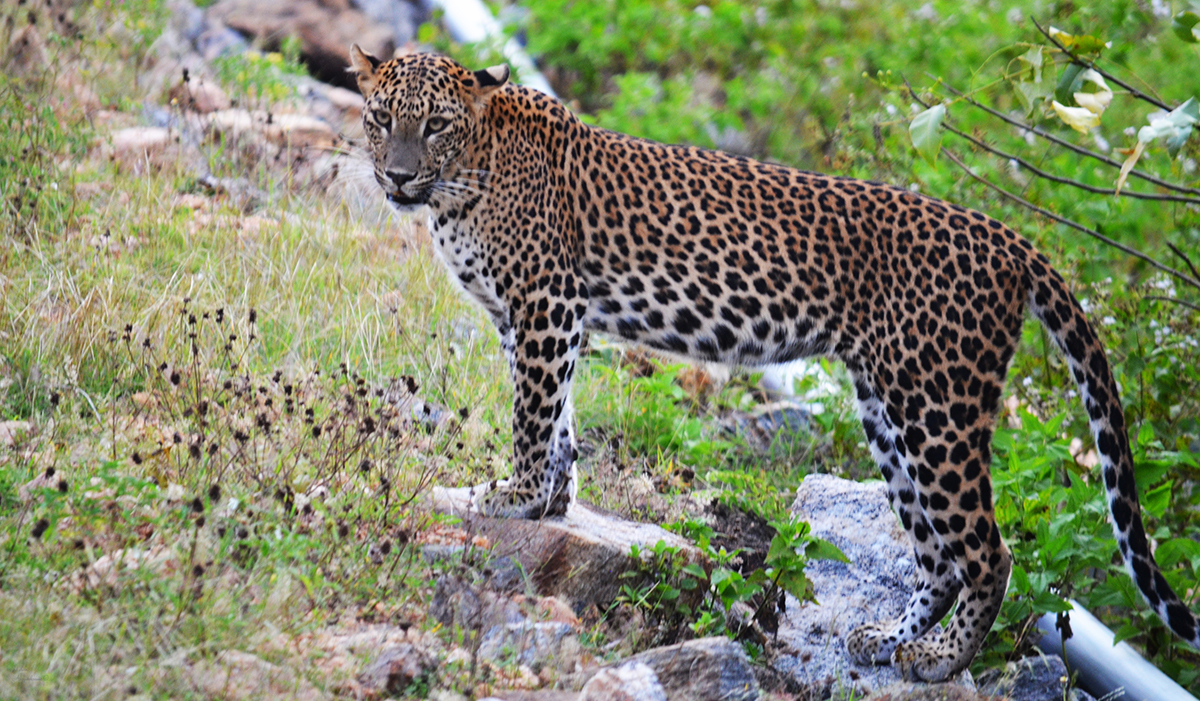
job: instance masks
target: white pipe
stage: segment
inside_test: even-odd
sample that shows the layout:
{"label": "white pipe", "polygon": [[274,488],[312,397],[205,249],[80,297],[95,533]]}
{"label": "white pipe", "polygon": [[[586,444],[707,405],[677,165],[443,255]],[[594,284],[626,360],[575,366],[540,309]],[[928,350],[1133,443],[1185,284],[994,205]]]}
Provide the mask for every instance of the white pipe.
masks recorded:
{"label": "white pipe", "polygon": [[[1097,698],[1118,698],[1122,701],[1197,701],[1192,695],[1143,658],[1126,643],[1113,644],[1114,638],[1113,632],[1076,602],[1071,600],[1072,610],[1068,614],[1072,636],[1066,640],[1064,652],[1061,633],[1055,628],[1056,614],[1047,614],[1040,618],[1037,625],[1044,635],[1037,641],[1037,646],[1046,653],[1060,655],[1073,672],[1078,672],[1078,681],[1081,688]],[[1112,693],[1123,689],[1123,695]]]}
{"label": "white pipe", "polygon": [[509,38],[505,39],[502,27],[481,0],[432,0],[432,4],[444,10],[443,20],[452,37],[457,41],[463,43],[497,42],[504,41],[501,50],[503,54],[518,71],[522,84],[540,91],[552,97],[557,97],[552,88],[516,39]]}

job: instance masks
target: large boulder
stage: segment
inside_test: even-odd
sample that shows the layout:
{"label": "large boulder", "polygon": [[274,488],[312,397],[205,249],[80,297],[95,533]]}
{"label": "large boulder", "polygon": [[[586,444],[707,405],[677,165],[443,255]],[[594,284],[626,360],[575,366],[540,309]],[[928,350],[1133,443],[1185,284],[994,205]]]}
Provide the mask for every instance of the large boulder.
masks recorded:
{"label": "large boulder", "polygon": [[493,554],[518,561],[529,575],[535,589],[542,595],[562,597],[572,602],[578,611],[591,603],[606,608],[614,602],[624,584],[637,585],[637,579],[620,578],[623,573],[638,570],[638,563],[630,556],[634,545],[644,552],[653,549],[660,541],[677,550],[685,561],[700,562],[704,556],[689,541],[656,525],[632,522],[606,514],[579,502],[573,503],[565,516],[536,520],[490,518],[481,516],[470,507],[470,489],[439,489],[432,494],[433,507],[437,510],[463,517],[463,529],[485,536],[497,545]]}
{"label": "large boulder", "polygon": [[[844,638],[859,625],[900,616],[903,610],[915,579],[915,562],[908,540],[889,506],[885,485],[881,482],[859,483],[824,475],[812,475],[803,480],[792,508],[793,515],[811,525],[813,535],[835,544],[847,555],[851,563],[823,560],[809,562],[805,571],[813,586],[818,604],[804,603],[788,596],[786,615],[780,617],[778,636],[782,651],[773,662],[776,669],[795,680],[804,690],[806,698],[861,697],[902,680],[898,672],[891,666],[862,667],[852,662],[846,651]],[[969,673],[964,672],[960,684],[973,688]]]}
{"label": "large boulder", "polygon": [[220,0],[208,9],[208,16],[249,37],[266,49],[276,50],[286,37],[295,36],[301,41],[301,55],[315,78],[351,89],[355,88],[353,77],[345,72],[348,67],[348,48],[355,42],[370,54],[390,59],[395,46],[392,27],[374,21],[361,11],[351,8],[346,0],[286,0],[264,3],[259,0]]}

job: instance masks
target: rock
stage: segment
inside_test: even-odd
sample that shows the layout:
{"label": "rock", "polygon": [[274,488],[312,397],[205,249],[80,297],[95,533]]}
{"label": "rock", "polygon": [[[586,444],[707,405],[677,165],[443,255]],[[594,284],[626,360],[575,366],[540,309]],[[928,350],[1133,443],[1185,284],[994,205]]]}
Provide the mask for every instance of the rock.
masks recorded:
{"label": "rock", "polygon": [[721,636],[694,640],[679,644],[652,649],[627,659],[622,666],[638,663],[644,664],[652,669],[670,701],[752,701],[759,697],[760,690],[748,658],[741,645]]}
{"label": "rock", "polygon": [[403,694],[406,688],[436,667],[435,663],[423,652],[410,643],[403,643],[384,649],[374,661],[358,674],[356,679],[365,693],[376,696]]}
{"label": "rock", "polygon": [[1076,690],[1068,693],[1070,675],[1061,657],[1054,655],[1032,656],[1007,664],[1004,669],[993,669],[981,674],[977,682],[979,690],[983,693],[1002,696],[1011,701],[1061,701],[1065,698],[1081,701],[1092,698],[1087,693]]}
{"label": "rock", "polygon": [[[776,669],[800,683],[805,698],[824,699],[833,696],[862,696],[902,680],[898,672],[891,666],[860,667],[851,661],[845,651],[844,637],[859,625],[900,616],[907,601],[916,572],[909,542],[888,504],[885,485],[880,482],[862,484],[825,475],[809,475],[798,488],[792,514],[810,523],[813,535],[831,542],[845,552],[851,563],[822,560],[809,562],[804,572],[813,585],[818,604],[802,604],[788,595],[786,615],[781,615],[778,636],[783,652],[772,661]],[[970,687],[970,674],[964,671],[962,681]]]}
{"label": "rock", "polygon": [[230,701],[273,701],[277,700],[316,701],[327,697],[309,682],[289,669],[272,664],[252,654],[234,650],[220,652],[213,661],[204,660],[184,669],[194,688],[205,696]]}
{"label": "rock", "polygon": [[29,431],[31,427],[30,423],[26,421],[16,420],[0,422],[0,445],[11,447],[21,436]]}
{"label": "rock", "polygon": [[538,520],[486,518],[480,515],[470,505],[471,488],[435,489],[431,497],[435,510],[460,516],[464,521],[463,528],[486,536],[496,543],[495,555],[512,557],[524,567],[538,593],[548,596],[559,596],[571,601],[579,610],[593,603],[606,607],[615,600],[623,584],[638,585],[636,580],[620,579],[618,575],[637,568],[631,557],[631,547],[636,544],[642,551],[650,551],[660,541],[678,550],[686,562],[700,562],[704,556],[685,539],[655,525],[636,523],[603,514],[584,504],[573,503],[565,516]]}
{"label": "rock", "polygon": [[231,103],[228,97],[216,82],[202,77],[190,78],[186,81],[181,80],[169,93],[170,99],[182,108],[200,113],[209,113],[230,108]]}
{"label": "rock", "polygon": [[668,697],[654,670],[646,663],[630,661],[616,667],[602,670],[590,679],[584,686],[579,696],[579,701],[667,701]]}
{"label": "rock", "polygon": [[382,58],[391,57],[394,46],[391,27],[374,22],[363,13],[335,0],[284,0],[264,4],[259,0],[220,0],[208,9],[207,16],[254,39],[265,49],[276,50],[284,38],[297,36],[301,43],[301,56],[308,65],[312,75],[320,80],[349,89],[357,88],[353,76],[345,72],[349,66],[347,50],[350,45],[357,42],[366,52]]}
{"label": "rock", "polygon": [[865,701],[1006,701],[1004,698],[982,695],[966,687],[952,684],[926,684],[920,683],[898,682],[879,689],[862,700]]}
{"label": "rock", "polygon": [[413,4],[404,0],[353,0],[353,5],[370,19],[375,25],[389,27],[394,46],[402,46],[416,39],[416,30],[421,18],[419,9]]}
{"label": "rock", "polygon": [[333,145],[336,135],[328,123],[316,118],[300,114],[275,114],[263,111],[249,111],[239,108],[217,110],[208,117],[207,127],[212,131],[238,138],[248,135],[260,135],[272,143],[296,148],[309,147],[328,148]]}
{"label": "rock", "polygon": [[579,644],[570,625],[556,622],[532,622],[524,619],[520,622],[493,626],[484,634],[477,653],[482,659],[507,662],[512,660],[529,667],[536,672],[549,663],[568,671],[573,669],[575,660],[578,659]]}

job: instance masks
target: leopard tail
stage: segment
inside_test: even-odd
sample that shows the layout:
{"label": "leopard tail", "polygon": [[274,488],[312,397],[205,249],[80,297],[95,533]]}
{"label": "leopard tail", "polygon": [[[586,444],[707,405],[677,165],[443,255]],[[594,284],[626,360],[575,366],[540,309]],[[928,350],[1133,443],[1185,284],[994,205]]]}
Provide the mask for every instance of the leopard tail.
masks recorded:
{"label": "leopard tail", "polygon": [[1032,314],[1044,324],[1065,356],[1087,411],[1101,465],[1114,533],[1127,569],[1145,599],[1172,631],[1200,650],[1200,628],[1194,615],[1168,584],[1153,556],[1143,524],[1135,480],[1134,463],[1118,389],[1107,360],[1105,351],[1081,307],[1059,275],[1040,254],[1032,254],[1027,264],[1029,306]]}

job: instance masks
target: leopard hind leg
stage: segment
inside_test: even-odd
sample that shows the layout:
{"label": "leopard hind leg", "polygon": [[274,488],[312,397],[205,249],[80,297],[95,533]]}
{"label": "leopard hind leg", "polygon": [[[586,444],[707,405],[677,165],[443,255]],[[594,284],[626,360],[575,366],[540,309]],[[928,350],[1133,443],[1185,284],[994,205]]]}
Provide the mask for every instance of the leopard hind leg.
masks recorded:
{"label": "leopard hind leg", "polygon": [[896,448],[896,431],[887,415],[884,403],[863,379],[857,379],[856,384],[858,409],[871,452],[886,482],[891,507],[898,517],[911,542],[917,567],[917,582],[901,616],[897,619],[864,625],[851,632],[847,639],[847,651],[858,664],[889,664],[897,647],[919,639],[944,617],[952,605],[961,587],[953,567],[941,557],[941,546],[937,535],[927,520],[919,502],[915,468]]}

